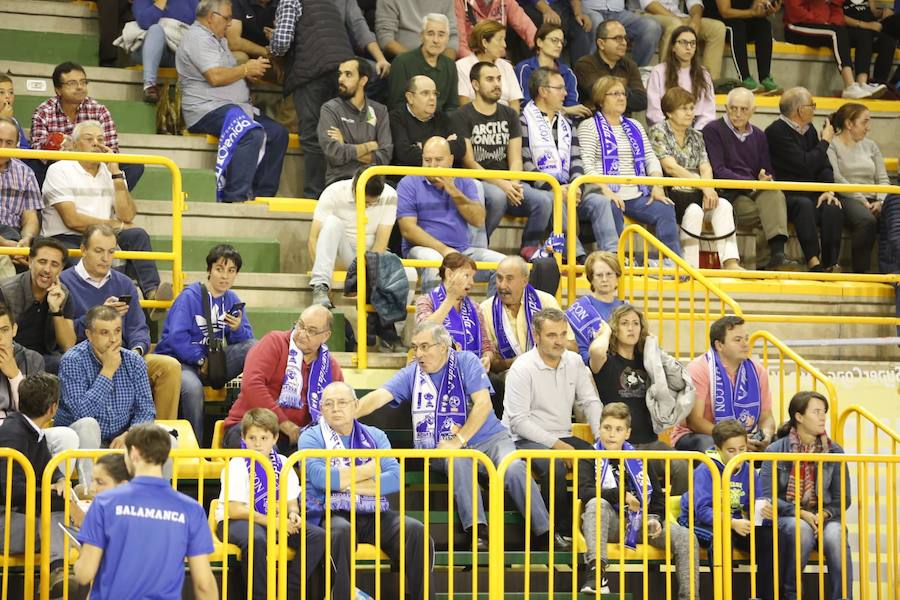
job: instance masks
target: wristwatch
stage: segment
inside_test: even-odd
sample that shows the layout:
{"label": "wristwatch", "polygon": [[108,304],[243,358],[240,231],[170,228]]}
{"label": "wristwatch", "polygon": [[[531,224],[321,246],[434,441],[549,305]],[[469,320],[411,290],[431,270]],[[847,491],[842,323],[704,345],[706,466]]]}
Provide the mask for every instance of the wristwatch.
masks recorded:
{"label": "wristwatch", "polygon": [[119,172],[111,175],[111,178],[115,180],[116,179],[120,179],[124,180],[125,179],[125,175],[123,172]]}

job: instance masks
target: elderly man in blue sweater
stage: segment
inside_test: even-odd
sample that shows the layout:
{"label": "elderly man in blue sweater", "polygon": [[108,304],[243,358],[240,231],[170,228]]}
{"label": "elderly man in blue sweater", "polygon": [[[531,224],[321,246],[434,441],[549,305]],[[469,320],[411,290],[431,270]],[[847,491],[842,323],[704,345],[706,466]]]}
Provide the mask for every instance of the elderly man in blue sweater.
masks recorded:
{"label": "elderly man in blue sweater", "polygon": [[86,340],[86,315],[91,308],[100,305],[106,305],[115,309],[122,321],[122,346],[136,353],[144,358],[158,418],[169,420],[177,418],[181,375],[179,361],[169,356],[149,353],[150,338],[148,325],[139,304],[140,297],[134,284],[127,276],[111,268],[117,242],[114,229],[107,224],[97,224],[86,227],[81,242],[82,259],[72,268],[60,273],[60,280],[69,291],[72,304],[76,335],[79,342]]}

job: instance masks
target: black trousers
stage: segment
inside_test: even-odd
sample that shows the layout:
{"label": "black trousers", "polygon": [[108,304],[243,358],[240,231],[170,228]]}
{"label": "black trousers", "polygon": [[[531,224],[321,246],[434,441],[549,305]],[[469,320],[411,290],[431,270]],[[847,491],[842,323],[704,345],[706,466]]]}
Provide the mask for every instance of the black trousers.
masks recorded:
{"label": "black trousers", "polygon": [[803,23],[801,24],[793,24],[785,26],[785,38],[787,42],[815,47],[830,47],[837,61],[839,68],[852,67],[850,39],[847,26]]}
{"label": "black trousers", "polygon": [[[890,76],[890,72],[897,43],[896,39],[886,34],[856,27],[847,27],[851,47],[855,49],[854,70],[857,75],[864,73],[871,74],[873,79],[880,82],[886,82]],[[875,62],[874,70],[870,72],[873,54],[877,55]]]}
{"label": "black trousers", "polygon": [[[843,219],[841,208],[837,206],[825,204],[817,208],[816,205],[819,193],[813,192],[785,192],[788,221],[793,223],[806,261],[818,256],[822,264],[827,267],[836,264],[839,256]],[[819,232],[816,227],[821,228],[821,246]]]}
{"label": "black trousers", "polygon": [[[330,524],[331,530],[331,553],[336,572],[333,588],[333,599],[352,599],[350,585],[350,556],[351,544],[364,543],[375,544],[375,514],[356,512],[356,540],[350,539],[350,513],[337,511],[332,513]],[[430,578],[434,559],[432,540],[424,540],[424,524],[410,517],[404,517],[405,537],[405,567],[407,591],[411,600],[424,600],[423,588],[424,578],[429,577],[428,599],[435,598],[434,586]],[[381,549],[387,553],[392,563],[399,566],[400,558],[400,535],[401,515],[394,511],[387,511],[380,514]],[[429,554],[428,569],[424,564],[426,548]]]}
{"label": "black trousers", "polygon": [[[574,67],[578,59],[594,51],[594,40],[593,31],[596,27],[597,23],[592,23],[592,31],[587,33],[576,20],[570,2],[553,2],[550,7],[559,15],[562,29],[564,33],[566,44],[563,50],[560,60]],[[519,4],[539,29],[543,22],[543,16],[535,7],[535,3],[525,0],[519,0]]]}
{"label": "black trousers", "polygon": [[132,15],[131,4],[130,0],[97,0],[99,23],[99,65],[109,67],[116,66],[118,52],[113,43],[116,38],[120,36],[124,26],[128,22],[134,20]]}
{"label": "black trousers", "polygon": [[751,18],[747,19],[722,19],[726,26],[730,30],[732,54],[741,80],[751,77],[748,58],[747,44],[752,41],[755,45],[755,53],[759,80],[761,81],[770,75],[773,43],[771,23],[765,18]]}
{"label": "black trousers", "polygon": [[317,129],[321,107],[325,102],[337,96],[337,78],[335,73],[330,72],[299,86],[293,93],[294,102],[299,121],[300,142],[304,153],[304,196],[308,198],[318,198],[325,186],[326,159],[318,139]]}

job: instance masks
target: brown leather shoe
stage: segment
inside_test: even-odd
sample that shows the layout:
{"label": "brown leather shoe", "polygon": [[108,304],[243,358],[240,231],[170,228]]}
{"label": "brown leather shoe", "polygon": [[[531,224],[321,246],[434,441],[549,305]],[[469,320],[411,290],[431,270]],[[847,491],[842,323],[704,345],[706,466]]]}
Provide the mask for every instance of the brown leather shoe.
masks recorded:
{"label": "brown leather shoe", "polygon": [[150,104],[157,104],[159,101],[159,91],[157,85],[151,86],[143,89],[143,102]]}

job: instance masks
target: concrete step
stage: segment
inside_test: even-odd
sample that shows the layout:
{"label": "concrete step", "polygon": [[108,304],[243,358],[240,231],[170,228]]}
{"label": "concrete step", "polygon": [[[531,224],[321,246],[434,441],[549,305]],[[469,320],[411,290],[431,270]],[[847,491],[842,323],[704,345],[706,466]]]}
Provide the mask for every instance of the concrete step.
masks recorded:
{"label": "concrete step", "polygon": [[[109,110],[119,133],[142,134],[156,134],[156,110],[154,106],[139,101],[123,100],[103,100],[102,102]],[[46,100],[53,93],[51,92],[46,95],[34,95],[16,94],[15,117],[21,123],[30,127],[31,119],[35,108]]]}
{"label": "concrete step", "polygon": [[[157,201],[172,202],[172,179],[170,171],[162,167],[148,166],[133,193],[134,197],[150,201]],[[181,169],[183,190],[188,194],[188,202],[216,202],[216,185],[214,171],[199,169]]]}
{"label": "concrete step", "polygon": [[[241,254],[243,261],[242,271],[270,273],[280,271],[280,265],[278,247],[278,242],[267,238],[242,237],[228,240]],[[205,259],[209,249],[223,241],[221,237],[184,237],[183,243],[184,269],[192,271],[205,270],[206,266]],[[166,252],[171,250],[172,236],[151,234],[151,242],[154,250]],[[171,270],[171,263],[164,263],[160,262],[158,267]]]}
{"label": "concrete step", "polygon": [[98,65],[98,40],[95,35],[68,33],[60,33],[49,29],[43,30],[39,36],[33,31],[10,29],[8,24],[4,23],[4,28],[0,28],[0,37],[4,44],[4,59],[9,60],[42,62],[55,65],[65,59],[85,65]]}
{"label": "concrete step", "polygon": [[75,2],[59,2],[36,0],[31,0],[27,2],[4,0],[0,2],[0,16],[4,29],[44,33],[50,31],[63,34],[75,34],[97,36],[98,32],[97,15],[83,5]]}

